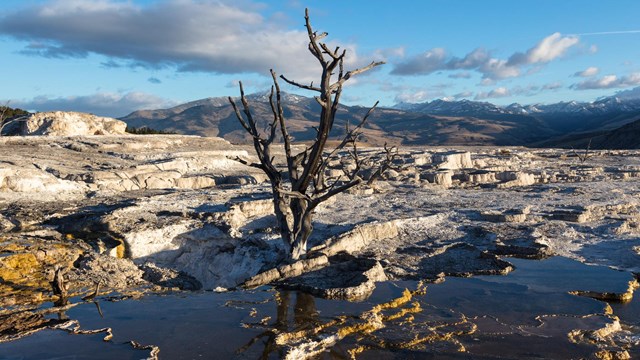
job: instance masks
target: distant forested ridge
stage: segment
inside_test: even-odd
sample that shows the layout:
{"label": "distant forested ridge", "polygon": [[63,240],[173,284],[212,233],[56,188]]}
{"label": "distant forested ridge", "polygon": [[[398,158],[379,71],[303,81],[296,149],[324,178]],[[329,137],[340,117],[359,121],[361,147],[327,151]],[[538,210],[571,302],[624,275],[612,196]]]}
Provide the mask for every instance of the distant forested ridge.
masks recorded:
{"label": "distant forested ridge", "polygon": [[29,114],[29,112],[21,109],[19,108],[13,108],[6,106],[0,106],[0,115],[3,115],[3,120],[6,119],[11,119]]}
{"label": "distant forested ridge", "polygon": [[127,126],[125,131],[128,133],[139,135],[161,134],[176,134],[176,132],[171,131],[159,130],[153,129],[145,126],[139,127]]}

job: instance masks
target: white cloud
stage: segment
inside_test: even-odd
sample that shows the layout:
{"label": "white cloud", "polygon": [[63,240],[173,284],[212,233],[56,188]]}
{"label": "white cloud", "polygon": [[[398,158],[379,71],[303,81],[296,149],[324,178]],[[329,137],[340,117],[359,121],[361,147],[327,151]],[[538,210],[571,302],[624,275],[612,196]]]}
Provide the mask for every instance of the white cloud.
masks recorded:
{"label": "white cloud", "polygon": [[556,32],[541,41],[537,46],[530,50],[528,52],[529,63],[546,63],[564,55],[568,49],[579,43],[578,37],[572,36],[563,37],[560,33]]}
{"label": "white cloud", "polygon": [[504,87],[500,87],[495,89],[490,92],[494,97],[498,97],[507,96],[509,95],[509,91]]}
{"label": "white cloud", "polygon": [[474,99],[479,100],[494,98],[500,98],[514,96],[524,96],[528,97],[537,95],[544,91],[554,91],[559,89],[563,87],[563,84],[560,82],[554,82],[541,85],[530,84],[525,86],[516,86],[510,89],[503,87],[499,87],[487,92],[481,92],[477,94]]}
{"label": "white cloud", "polygon": [[[284,21],[278,17],[264,18],[259,11],[263,8],[249,1],[230,1],[169,0],[142,5],[129,1],[103,0],[55,0],[29,6],[12,13],[5,13],[0,19],[0,35],[8,36],[28,43],[23,53],[36,56],[63,58],[68,57],[85,57],[93,53],[107,56],[104,67],[123,66],[140,66],[153,68],[174,67],[180,71],[205,72],[236,74],[250,72],[267,75],[270,68],[297,80],[307,80],[310,74],[317,74],[318,64],[307,49],[308,38],[304,28],[293,30],[284,27]],[[344,44],[340,47],[348,51],[346,67],[350,68],[379,59],[359,58],[354,44]],[[402,55],[403,49],[381,49],[376,55],[389,57]],[[330,47],[336,46],[336,42],[328,41]]]}
{"label": "white cloud", "polygon": [[547,63],[564,55],[568,49],[579,43],[579,40],[577,36],[563,36],[557,32],[546,37],[533,47],[529,49],[525,54],[517,53],[511,56],[509,60],[509,65]]}
{"label": "white cloud", "polygon": [[90,113],[103,116],[116,117],[124,116],[134,111],[144,109],[154,109],[165,108],[177,105],[175,101],[162,98],[153,95],[140,92],[130,92],[122,94],[103,92],[95,94],[80,96],[57,97],[39,96],[29,100],[11,100],[12,107],[13,106],[33,111],[76,111]]}
{"label": "white cloud", "polygon": [[622,83],[626,86],[630,86],[639,85],[640,83],[640,73],[636,72],[622,78],[623,82]]}
{"label": "white cloud", "polygon": [[488,78],[484,78],[480,81],[479,85],[484,86],[492,86],[496,84],[496,80],[494,79]]}
{"label": "white cloud", "polygon": [[543,85],[542,88],[544,90],[556,90],[562,88],[563,84],[560,82],[553,82]]}
{"label": "white cloud", "polygon": [[622,88],[640,85],[640,73],[634,73],[619,77],[615,75],[606,75],[602,77],[589,79],[573,85],[571,87],[577,90],[602,89],[617,88]]}
{"label": "white cloud", "polygon": [[618,79],[616,75],[606,75],[599,79],[597,79],[591,84],[595,84],[596,89],[597,88],[607,88],[615,85],[618,81]]}
{"label": "white cloud", "polygon": [[452,97],[457,100],[465,98],[469,98],[473,96],[473,93],[469,91],[464,91],[453,95]]}
{"label": "white cloud", "polygon": [[509,65],[508,61],[500,59],[490,59],[485,63],[484,63],[480,69],[483,74],[485,78],[494,79],[501,79],[513,77],[518,77],[520,74],[520,70],[518,67]]}
{"label": "white cloud", "polygon": [[[271,81],[255,80],[248,79],[248,80],[237,79],[228,82],[224,85],[226,89],[227,88],[238,90],[240,81],[242,82],[244,88],[246,92],[255,91],[268,91],[273,84]],[[286,84],[280,84],[283,88],[287,86]]]}
{"label": "white cloud", "polygon": [[499,98],[504,97],[511,96],[511,93],[507,88],[503,87],[499,87],[487,92],[482,92],[478,93],[475,97],[475,100],[480,100],[492,98]]}
{"label": "white cloud", "polygon": [[379,49],[373,52],[372,57],[376,59],[376,60],[389,61],[389,59],[398,58],[403,58],[405,55],[405,51],[406,51],[404,47],[397,47],[393,48]]}
{"label": "white cloud", "polygon": [[434,48],[397,64],[391,73],[398,75],[427,75],[437,71],[472,70],[481,73],[484,79],[496,80],[522,76],[524,67],[540,66],[563,56],[573,47],[580,42],[577,36],[562,36],[559,32],[546,37],[525,52],[516,52],[506,60],[492,57],[488,51],[482,48],[478,48],[469,53],[462,58],[448,55],[444,48]]}
{"label": "white cloud", "polygon": [[446,63],[448,55],[443,48],[433,48],[422,54],[416,56],[401,64],[396,66],[392,72],[401,75],[425,74],[429,74],[439,70],[442,70],[446,68]]}
{"label": "white cloud", "polygon": [[448,77],[454,79],[468,79],[472,77],[471,73],[467,71],[463,71],[463,72],[454,73],[449,75]]}
{"label": "white cloud", "polygon": [[419,103],[427,101],[434,98],[443,96],[444,94],[440,91],[433,92],[425,90],[420,90],[413,92],[403,92],[397,95],[395,99],[395,103]]}
{"label": "white cloud", "polygon": [[579,77],[591,77],[597,75],[599,72],[599,68],[595,67],[588,67],[587,69],[575,73],[574,76]]}
{"label": "white cloud", "polygon": [[640,86],[632,89],[621,91],[616,92],[615,96],[622,99],[640,99]]}

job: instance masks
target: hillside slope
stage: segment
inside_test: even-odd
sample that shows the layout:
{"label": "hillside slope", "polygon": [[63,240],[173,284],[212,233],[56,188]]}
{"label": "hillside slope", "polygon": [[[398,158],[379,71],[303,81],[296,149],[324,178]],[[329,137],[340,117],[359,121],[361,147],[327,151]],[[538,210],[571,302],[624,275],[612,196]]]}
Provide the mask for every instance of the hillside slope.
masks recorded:
{"label": "hillside slope", "polygon": [[564,148],[585,149],[588,147],[592,149],[640,149],[640,119],[614,129],[572,134],[559,138],[535,144],[542,147],[553,147]]}
{"label": "hillside slope", "polygon": [[[558,134],[540,120],[528,115],[516,114],[493,114],[433,115],[418,112],[387,108],[377,108],[363,132],[362,141],[372,145],[394,144],[417,145],[520,145],[542,140]],[[130,126],[145,127],[184,134],[192,134],[206,136],[218,136],[234,143],[246,143],[252,141],[247,133],[242,129],[226,99],[220,98],[209,98],[181,105],[170,109],[137,111],[121,119]],[[299,142],[314,139],[319,107],[314,99],[294,95],[286,94],[283,102],[285,115],[290,134]],[[369,108],[357,106],[341,106],[337,114],[332,136],[338,138],[345,133],[346,124],[358,124]],[[265,95],[255,94],[248,97],[255,118],[262,120],[264,124],[272,118],[270,106]]]}

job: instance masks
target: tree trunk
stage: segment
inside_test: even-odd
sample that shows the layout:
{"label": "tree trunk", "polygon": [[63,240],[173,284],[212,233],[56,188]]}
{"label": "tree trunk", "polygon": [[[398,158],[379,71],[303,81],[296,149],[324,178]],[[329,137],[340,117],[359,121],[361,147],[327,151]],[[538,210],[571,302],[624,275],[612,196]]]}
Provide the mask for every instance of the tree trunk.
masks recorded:
{"label": "tree trunk", "polygon": [[293,241],[292,237],[293,233],[291,229],[293,224],[289,221],[290,215],[289,204],[287,200],[284,195],[279,192],[275,186],[272,190],[274,205],[274,210],[279,229],[282,239],[285,250],[285,254],[289,257],[292,251],[292,245]]}
{"label": "tree trunk", "polygon": [[307,199],[297,198],[291,198],[281,193],[275,187],[273,190],[274,210],[285,250],[289,260],[297,260],[306,255],[308,239],[313,229],[312,222],[312,213],[308,207],[309,205]]}
{"label": "tree trunk", "polygon": [[306,255],[307,251],[307,241],[313,229],[312,222],[312,212],[307,210],[307,201],[296,199],[298,203],[304,203],[304,205],[300,212],[293,215],[296,220],[295,237],[292,244],[291,255],[291,260],[297,260]]}

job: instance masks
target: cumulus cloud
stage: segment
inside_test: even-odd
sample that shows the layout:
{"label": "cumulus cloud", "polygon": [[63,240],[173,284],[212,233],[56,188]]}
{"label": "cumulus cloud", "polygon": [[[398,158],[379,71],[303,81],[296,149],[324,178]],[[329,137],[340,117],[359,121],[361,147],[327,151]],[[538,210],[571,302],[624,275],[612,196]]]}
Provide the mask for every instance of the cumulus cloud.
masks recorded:
{"label": "cumulus cloud", "polygon": [[492,86],[496,84],[496,80],[494,79],[487,78],[483,78],[478,85],[483,86]]}
{"label": "cumulus cloud", "polygon": [[[248,1],[229,1],[170,0],[143,5],[128,1],[104,0],[54,0],[26,7],[0,17],[0,34],[29,43],[22,52],[30,55],[59,58],[68,57],[81,58],[93,53],[106,56],[108,60],[102,64],[106,67],[131,66],[141,66],[150,68],[175,67],[180,71],[225,73],[229,74],[252,72],[266,75],[271,68],[292,77],[304,77],[310,73],[316,74],[317,67],[307,49],[308,38],[304,29],[292,30],[285,28],[282,21],[261,16],[259,5],[253,5]],[[349,51],[347,66],[354,67],[365,61],[357,57],[354,44],[340,44]],[[397,56],[403,54],[401,49],[380,50],[380,56]]]}
{"label": "cumulus cloud", "polygon": [[634,73],[619,77],[616,75],[606,75],[599,78],[592,78],[578,83],[571,86],[573,89],[580,90],[599,89],[622,88],[640,85],[640,73]]}
{"label": "cumulus cloud", "polygon": [[452,98],[454,98],[456,100],[464,99],[465,98],[469,98],[473,96],[473,93],[470,91],[464,91],[453,95]]}
{"label": "cumulus cloud", "polygon": [[509,65],[508,61],[500,59],[496,59],[492,58],[482,65],[479,69],[485,78],[492,79],[502,79],[507,78],[516,77],[520,76],[521,72],[519,68],[515,66]]}
{"label": "cumulus cloud", "polygon": [[441,70],[448,69],[449,66],[447,60],[449,56],[443,48],[434,48],[422,54],[413,57],[405,62],[399,64],[392,70],[392,74],[403,75],[429,74]]}
{"label": "cumulus cloud", "polygon": [[482,48],[477,48],[462,58],[455,57],[448,54],[444,48],[434,48],[423,53],[408,59],[404,62],[397,64],[391,73],[398,75],[427,75],[437,71],[446,70],[475,70],[481,72],[485,78],[500,78],[507,77],[518,71],[517,68],[509,69],[505,69],[506,61],[497,59],[491,58],[489,52]]}
{"label": "cumulus cloud", "polygon": [[418,103],[425,102],[431,99],[438,97],[443,97],[444,93],[440,91],[419,90],[412,92],[403,92],[399,94],[395,97],[395,103]]}
{"label": "cumulus cloud", "polygon": [[161,84],[162,82],[161,80],[155,77],[151,77],[147,79],[147,81],[153,84]]}
{"label": "cumulus cloud", "polygon": [[556,32],[543,39],[533,47],[526,51],[526,53],[515,53],[509,58],[508,65],[515,66],[527,64],[547,63],[555,59],[564,55],[568,49],[579,43],[579,39],[575,36],[567,36],[563,37],[560,33]]}
{"label": "cumulus cloud", "polygon": [[476,95],[474,99],[477,100],[482,100],[492,98],[498,98],[511,96],[511,93],[507,88],[503,87],[499,87],[487,92],[481,92]]}
{"label": "cumulus cloud", "polygon": [[454,79],[468,79],[472,77],[471,73],[467,71],[463,71],[463,72],[454,73],[449,75],[448,77]]}
{"label": "cumulus cloud", "polygon": [[395,47],[397,48],[376,49],[371,56],[376,59],[386,61],[396,58],[403,58],[405,55],[405,47]]}
{"label": "cumulus cloud", "polygon": [[582,71],[577,72],[573,75],[576,77],[591,77],[597,75],[599,72],[599,68],[595,67],[588,67],[588,68]]}
{"label": "cumulus cloud", "polygon": [[627,90],[619,91],[615,93],[615,96],[622,99],[640,99],[640,86],[632,89]]}
{"label": "cumulus cloud", "polygon": [[542,65],[565,55],[569,49],[579,43],[579,39],[575,36],[563,36],[559,33],[555,33],[543,39],[537,44],[524,52],[515,53],[507,59],[494,58],[485,48],[478,48],[461,58],[450,55],[442,48],[435,48],[418,55],[409,58],[405,61],[397,64],[391,73],[398,75],[427,75],[439,71],[452,71],[459,70],[476,71],[482,74],[483,79],[493,80],[517,77],[522,74],[523,67]]}
{"label": "cumulus cloud", "polygon": [[17,107],[34,111],[76,111],[96,114],[101,116],[118,117],[124,116],[134,111],[142,109],[152,109],[165,108],[177,105],[176,102],[153,95],[140,92],[130,92],[122,94],[103,92],[82,96],[57,97],[39,96],[29,100],[12,100],[11,105]]}
{"label": "cumulus cloud", "polygon": [[553,83],[549,83],[542,86],[542,89],[547,90],[556,90],[562,88],[563,84],[560,82],[551,82]]}
{"label": "cumulus cloud", "polygon": [[124,65],[115,61],[111,59],[110,60],[102,62],[100,65],[101,67],[109,69],[114,68],[120,68],[124,67]]}
{"label": "cumulus cloud", "polygon": [[487,92],[481,92],[477,94],[474,98],[476,100],[481,100],[493,98],[500,98],[512,96],[534,96],[544,91],[554,91],[562,88],[563,84],[559,82],[546,83],[548,84],[540,85],[530,84],[526,86],[516,86],[512,88],[508,89],[504,87],[499,87]]}

